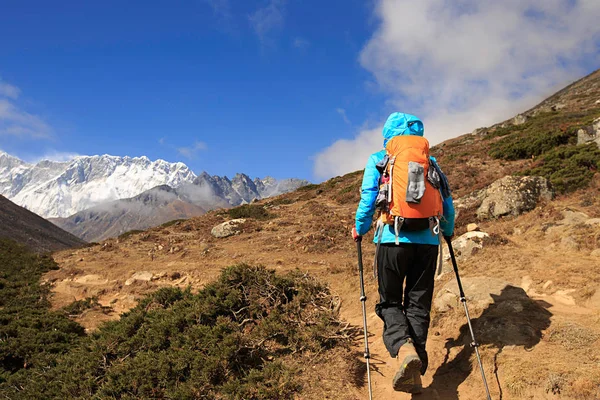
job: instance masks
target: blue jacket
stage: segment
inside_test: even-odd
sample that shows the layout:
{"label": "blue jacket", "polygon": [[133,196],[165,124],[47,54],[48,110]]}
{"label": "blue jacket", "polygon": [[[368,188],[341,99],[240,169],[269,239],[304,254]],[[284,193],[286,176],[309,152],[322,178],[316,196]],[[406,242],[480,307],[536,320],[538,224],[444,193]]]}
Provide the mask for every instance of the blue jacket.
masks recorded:
{"label": "blue jacket", "polygon": [[[380,174],[375,165],[384,158],[386,151],[382,150],[370,156],[364,172],[361,193],[361,199],[356,214],[356,229],[359,235],[364,235],[370,230],[375,209],[375,202],[379,188]],[[388,118],[383,130],[384,146],[391,137],[399,135],[423,135],[423,123],[417,118],[409,114],[395,113]],[[400,231],[399,238],[400,243],[410,243],[439,245],[439,237],[434,235],[428,230],[413,232]],[[453,236],[455,215],[452,196],[443,198],[443,217],[441,223],[442,234],[446,236]],[[391,243],[395,242],[396,237],[392,226],[385,225],[381,243]],[[435,158],[430,158],[435,162]]]}

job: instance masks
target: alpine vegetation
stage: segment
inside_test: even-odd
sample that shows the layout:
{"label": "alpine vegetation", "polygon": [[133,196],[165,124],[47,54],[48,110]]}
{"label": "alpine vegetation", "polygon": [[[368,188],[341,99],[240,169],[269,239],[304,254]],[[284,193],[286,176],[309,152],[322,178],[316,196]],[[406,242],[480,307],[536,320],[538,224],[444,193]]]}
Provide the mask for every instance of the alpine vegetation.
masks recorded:
{"label": "alpine vegetation", "polygon": [[[318,355],[322,357],[336,347],[348,350],[350,342],[349,331],[337,318],[336,305],[327,288],[306,275],[297,272],[282,276],[261,267],[238,265],[225,269],[218,280],[194,295],[190,289],[164,288],[145,298],[119,320],[105,324],[97,331],[75,342],[67,352],[62,347],[55,354],[36,359],[32,366],[20,364],[18,369],[5,356],[0,393],[7,399],[39,399],[62,398],[76,399],[105,398],[137,399],[142,398],[167,399],[290,399],[303,390],[301,367],[307,363],[315,363]],[[33,354],[41,349],[33,347],[28,351]]]}

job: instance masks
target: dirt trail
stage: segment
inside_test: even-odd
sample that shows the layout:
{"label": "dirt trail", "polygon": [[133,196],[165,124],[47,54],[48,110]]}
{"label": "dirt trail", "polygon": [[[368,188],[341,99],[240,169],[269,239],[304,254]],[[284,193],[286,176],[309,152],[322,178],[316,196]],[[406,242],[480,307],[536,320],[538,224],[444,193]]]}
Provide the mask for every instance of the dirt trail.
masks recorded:
{"label": "dirt trail", "polygon": [[[362,329],[362,319],[355,245],[347,235],[352,225],[354,206],[323,200],[319,202],[308,200],[273,207],[276,218],[265,221],[249,221],[241,234],[225,239],[214,239],[209,230],[225,218],[214,213],[169,227],[156,228],[123,240],[109,240],[96,247],[58,253],[54,256],[62,269],[47,274],[45,279],[54,283],[54,307],[61,307],[75,300],[96,296],[101,304],[111,308],[112,312],[88,311],[77,319],[89,329],[94,329],[100,321],[118,318],[119,313],[133,306],[137,298],[162,286],[192,286],[195,291],[217,277],[223,267],[242,262],[262,265],[281,272],[298,269],[328,283],[332,291],[341,301],[340,314],[343,319]],[[561,237],[544,236],[544,224],[556,224],[556,213],[543,209],[511,221],[498,221],[482,224],[482,230],[507,239],[489,244],[475,255],[459,260],[462,277],[483,276],[499,278],[524,289],[521,300],[536,313],[516,312],[511,300],[499,301],[484,309],[469,305],[476,330],[483,333],[481,352],[493,399],[595,399],[600,383],[600,308],[587,307],[600,287],[600,270],[597,258],[591,257],[585,248],[566,250],[561,244]],[[373,313],[378,291],[370,269],[375,248],[366,236],[363,245],[374,399],[484,399],[484,391],[476,360],[468,345],[469,339],[465,334],[466,320],[462,308],[443,313],[433,311],[428,346],[431,366],[422,380],[426,389],[423,394],[413,396],[392,391],[391,382],[395,366],[381,341],[382,321]],[[366,385],[356,388],[346,382],[337,399],[367,399],[365,365],[356,371],[340,370],[341,377],[328,376],[323,378],[351,382],[362,381]],[[363,363],[363,338],[358,336],[353,355],[358,363]],[[148,271],[154,278],[149,281],[125,282],[137,272]],[[436,284],[437,290],[453,277],[447,273]],[[552,207],[564,207],[569,204],[559,204]]]}

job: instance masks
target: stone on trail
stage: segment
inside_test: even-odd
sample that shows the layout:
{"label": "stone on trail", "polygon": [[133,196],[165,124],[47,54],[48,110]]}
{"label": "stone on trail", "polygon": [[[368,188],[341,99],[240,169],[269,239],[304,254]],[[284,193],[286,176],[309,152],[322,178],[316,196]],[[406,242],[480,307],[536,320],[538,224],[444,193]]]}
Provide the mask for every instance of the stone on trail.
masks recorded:
{"label": "stone on trail", "polygon": [[483,248],[483,239],[489,237],[488,233],[477,231],[471,231],[462,235],[453,241],[452,244],[454,250],[457,257],[464,257],[473,255],[478,250]]}
{"label": "stone on trail", "polygon": [[[495,302],[491,295],[500,296],[505,288],[511,285],[506,281],[490,277],[460,277],[469,307],[473,306],[482,309]],[[455,308],[461,307],[458,285],[455,278],[443,285],[439,291],[434,301],[434,308],[438,311],[442,312]]]}
{"label": "stone on trail", "polygon": [[154,274],[150,272],[146,271],[141,271],[133,274],[125,283],[126,286],[129,286],[137,282],[149,282],[153,280],[154,276]]}
{"label": "stone on trail", "polygon": [[467,225],[467,232],[479,231],[480,229],[480,227],[475,223],[471,223]]}
{"label": "stone on trail", "polygon": [[235,219],[227,221],[212,228],[211,233],[214,237],[219,238],[224,238],[235,235],[240,233],[239,226],[245,223],[247,219],[240,218],[242,219]]}

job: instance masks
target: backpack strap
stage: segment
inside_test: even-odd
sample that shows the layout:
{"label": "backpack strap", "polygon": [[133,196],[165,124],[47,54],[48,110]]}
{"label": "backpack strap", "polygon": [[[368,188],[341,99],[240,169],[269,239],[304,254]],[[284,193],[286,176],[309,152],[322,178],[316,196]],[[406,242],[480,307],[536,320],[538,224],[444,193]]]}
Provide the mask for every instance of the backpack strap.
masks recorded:
{"label": "backpack strap", "polygon": [[438,236],[439,244],[439,253],[436,271],[435,276],[436,278],[440,276],[442,272],[443,264],[443,247],[442,234],[440,222],[440,216],[429,217],[430,229],[433,236]]}
{"label": "backpack strap", "polygon": [[389,182],[388,201],[387,200],[388,208],[391,203],[392,203],[393,189],[393,173],[395,161],[395,157],[394,157],[389,160],[389,172],[390,170],[389,177]]}
{"label": "backpack strap", "polygon": [[394,216],[394,224],[395,240],[395,244],[397,245],[401,244],[399,242],[399,234],[402,228],[403,223],[404,225],[405,218],[400,216],[396,216],[395,218]]}

